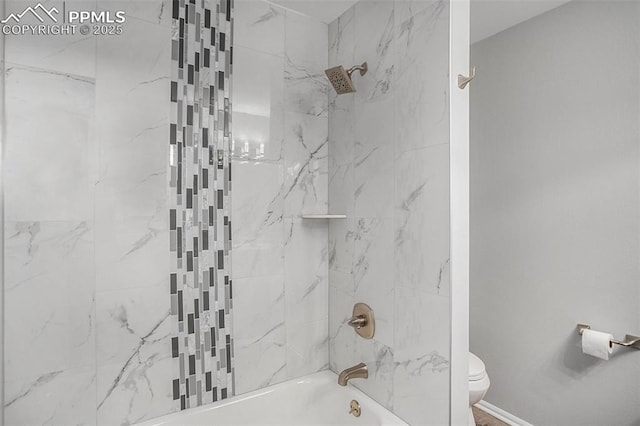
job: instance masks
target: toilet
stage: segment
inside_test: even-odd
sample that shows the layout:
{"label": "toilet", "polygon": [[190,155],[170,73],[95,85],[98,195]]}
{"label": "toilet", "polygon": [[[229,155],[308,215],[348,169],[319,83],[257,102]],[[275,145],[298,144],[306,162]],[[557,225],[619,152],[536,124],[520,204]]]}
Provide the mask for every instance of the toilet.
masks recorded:
{"label": "toilet", "polygon": [[469,351],[469,426],[476,426],[471,407],[482,399],[485,395],[490,385],[490,381],[486,371],[485,366],[481,359]]}

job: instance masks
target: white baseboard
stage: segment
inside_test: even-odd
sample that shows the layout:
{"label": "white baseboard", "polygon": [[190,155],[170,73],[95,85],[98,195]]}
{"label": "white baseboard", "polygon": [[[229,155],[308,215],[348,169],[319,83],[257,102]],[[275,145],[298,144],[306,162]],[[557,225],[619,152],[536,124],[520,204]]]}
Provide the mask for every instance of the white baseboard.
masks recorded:
{"label": "white baseboard", "polygon": [[512,426],[533,426],[532,424],[525,421],[508,412],[485,401],[481,399],[481,401],[474,405],[481,410],[506,423]]}

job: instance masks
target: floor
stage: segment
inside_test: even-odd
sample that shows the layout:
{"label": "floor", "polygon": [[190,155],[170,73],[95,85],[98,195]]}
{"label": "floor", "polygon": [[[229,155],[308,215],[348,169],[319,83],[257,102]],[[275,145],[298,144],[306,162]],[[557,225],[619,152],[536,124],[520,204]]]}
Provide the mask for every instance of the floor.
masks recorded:
{"label": "floor", "polygon": [[472,407],[473,412],[474,416],[477,426],[510,426],[506,423],[501,421],[479,409],[475,407]]}

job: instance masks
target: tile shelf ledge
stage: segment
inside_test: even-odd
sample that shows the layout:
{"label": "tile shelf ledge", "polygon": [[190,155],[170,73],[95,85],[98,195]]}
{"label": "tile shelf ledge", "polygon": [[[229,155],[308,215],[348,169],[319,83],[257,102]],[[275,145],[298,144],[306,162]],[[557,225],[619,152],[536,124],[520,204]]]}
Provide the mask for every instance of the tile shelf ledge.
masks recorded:
{"label": "tile shelf ledge", "polygon": [[347,216],[343,214],[304,214],[300,216],[304,219],[346,219]]}

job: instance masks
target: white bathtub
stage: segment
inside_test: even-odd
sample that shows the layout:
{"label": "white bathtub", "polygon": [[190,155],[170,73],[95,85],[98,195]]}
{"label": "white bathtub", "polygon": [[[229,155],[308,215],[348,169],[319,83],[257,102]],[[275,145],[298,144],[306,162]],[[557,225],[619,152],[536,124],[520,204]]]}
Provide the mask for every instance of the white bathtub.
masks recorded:
{"label": "white bathtub", "polygon": [[[194,408],[157,418],[138,424],[138,426],[169,426],[214,425],[218,426],[237,425],[296,425],[358,425],[362,426],[383,425],[408,425],[376,402],[352,386],[342,387],[337,384],[337,377],[332,371],[324,371],[235,397],[218,404]],[[361,408],[361,417],[355,417],[349,414],[351,400],[357,400]]]}

